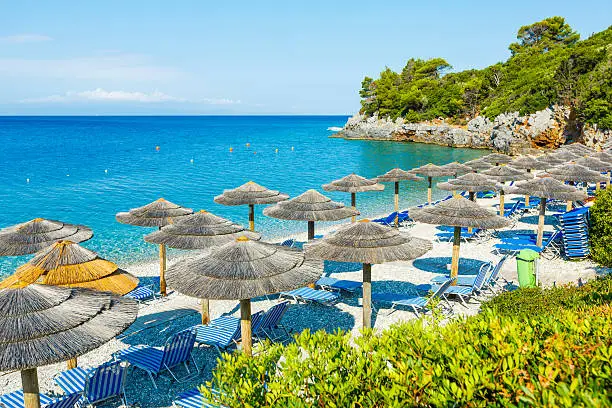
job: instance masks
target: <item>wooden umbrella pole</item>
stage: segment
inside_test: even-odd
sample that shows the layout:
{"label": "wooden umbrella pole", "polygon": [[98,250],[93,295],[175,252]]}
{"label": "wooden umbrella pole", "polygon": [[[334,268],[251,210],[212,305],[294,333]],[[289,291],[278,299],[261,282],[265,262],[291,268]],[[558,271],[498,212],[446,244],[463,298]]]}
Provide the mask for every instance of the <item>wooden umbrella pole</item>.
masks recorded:
{"label": "wooden umbrella pole", "polygon": [[241,323],[241,328],[242,344],[243,352],[248,356],[252,356],[252,339],[251,316],[251,303],[250,299],[240,299]]}
{"label": "wooden umbrella pole", "polygon": [[598,182],[600,181],[596,182],[596,191],[599,191],[600,189],[600,182]]}
{"label": "wooden umbrella pole", "polygon": [[209,303],[209,299],[201,299],[201,320],[203,325],[207,325],[210,321]]}
{"label": "wooden umbrella pole", "polygon": [[394,201],[394,207],[396,215],[395,218],[395,225],[398,229],[399,225],[399,181],[395,181]]}
{"label": "wooden umbrella pole", "polygon": [[[352,209],[356,210],[356,194],[357,193],[353,192],[351,194],[351,205]],[[354,223],[356,222],[356,217],[354,214],[351,218],[351,222]]]}
{"label": "wooden umbrella pole", "polygon": [[567,201],[566,206],[566,212],[568,212],[572,210],[573,206],[573,202],[571,201]]}
{"label": "wooden umbrella pole", "polygon": [[308,221],[308,240],[310,241],[314,239],[315,233],[315,225],[314,221]]}
{"label": "wooden umbrella pole", "polygon": [[166,264],[166,248],[165,244],[159,244],[160,270],[160,292],[161,296],[166,296],[167,292],[165,276]]}
{"label": "wooden umbrella pole", "polygon": [[547,199],[545,198],[540,197],[540,205],[538,221],[538,225],[536,245],[540,247],[542,246],[543,238],[543,232],[545,219],[546,203]]}
{"label": "wooden umbrella pole", "polygon": [[[450,276],[451,278],[455,278],[458,276],[459,264],[460,245],[461,233],[461,226],[455,226],[454,228],[453,243],[452,256]],[[456,286],[456,281],[452,284]]]}
{"label": "wooden umbrella pole", "polygon": [[505,209],[504,198],[505,198],[504,191],[502,190],[500,190],[500,200],[499,211],[499,215],[503,217],[505,213]]}
{"label": "wooden umbrella pole", "polygon": [[[531,195],[527,194],[525,196],[525,207],[529,207],[530,201],[530,196]],[[528,173],[531,173],[531,169],[526,169],[527,174]]]}
{"label": "wooden umbrella pole", "polygon": [[372,308],[371,301],[372,292],[371,283],[371,264],[363,263],[363,290],[362,288],[363,295],[362,303],[363,315],[363,328],[372,328],[371,321]]}
{"label": "wooden umbrella pole", "polygon": [[249,230],[251,231],[255,231],[254,216],[254,204],[249,204]]}
{"label": "wooden umbrella pole", "polygon": [[[473,202],[476,202],[476,197],[475,192],[471,192],[470,190],[469,195],[469,200]],[[473,228],[471,227],[468,228],[468,233],[472,233]]]}
{"label": "wooden umbrella pole", "polygon": [[428,176],[428,204],[431,204],[432,200],[432,177],[430,176]]}
{"label": "wooden umbrella pole", "polygon": [[606,182],[606,188],[610,187],[610,185],[612,177],[612,171],[608,171],[608,176]]}
{"label": "wooden umbrella pole", "polygon": [[76,368],[78,365],[77,358],[72,358],[67,361],[67,368],[68,370]]}
{"label": "wooden umbrella pole", "polygon": [[21,371],[21,375],[23,391],[24,395],[24,408],[41,408],[40,402],[39,389],[37,373],[37,369],[35,368],[30,369],[26,369]]}

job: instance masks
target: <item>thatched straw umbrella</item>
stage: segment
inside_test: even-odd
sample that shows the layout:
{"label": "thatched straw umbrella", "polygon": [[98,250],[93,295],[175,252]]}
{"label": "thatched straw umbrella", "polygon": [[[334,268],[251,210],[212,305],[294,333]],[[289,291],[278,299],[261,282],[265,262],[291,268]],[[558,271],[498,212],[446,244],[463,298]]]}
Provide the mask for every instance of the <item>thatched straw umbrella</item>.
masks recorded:
{"label": "thatched straw umbrella", "polygon": [[275,204],[264,209],[263,213],[267,216],[280,219],[299,221],[307,221],[308,225],[308,241],[313,240],[315,235],[315,222],[319,221],[336,221],[359,215],[358,211],[352,208],[347,208],[344,204],[334,201],[315,190],[311,189],[292,199]]}
{"label": "thatched straw umbrella", "polygon": [[[531,156],[521,156],[511,161],[510,165],[515,168],[524,170],[529,173],[533,170],[544,170],[549,167],[546,163],[542,162],[535,158]],[[529,206],[530,195],[525,195],[525,205]]]}
{"label": "thatched straw umbrella", "polygon": [[452,174],[455,179],[458,175],[463,174],[469,173],[473,171],[472,167],[471,167],[467,165],[456,162],[452,162],[441,166],[442,168],[453,172]]}
{"label": "thatched straw umbrella", "polygon": [[323,262],[306,259],[304,253],[297,249],[250,240],[243,236],[234,241],[214,249],[208,254],[192,259],[186,259],[178,262],[167,271],[169,285],[180,293],[198,298],[231,300],[240,299],[242,344],[245,354],[252,355],[251,320],[251,298],[298,288],[315,282],[323,272]]}
{"label": "thatched straw umbrella", "polygon": [[488,170],[494,166],[485,161],[481,158],[477,159],[476,159],[463,163],[472,169],[472,171],[476,172],[484,170]]}
{"label": "thatched straw umbrella", "polygon": [[562,182],[550,177],[543,177],[517,183],[514,188],[515,192],[522,194],[527,194],[536,196],[540,198],[540,206],[536,244],[542,247],[542,241],[547,199],[553,199],[569,201],[576,201],[586,198],[586,195],[578,190],[574,186],[567,185]]}
{"label": "thatched straw umbrella", "polygon": [[20,370],[24,395],[24,407],[29,408],[40,408],[37,367],[73,359],[102,345],[126,329],[136,319],[138,307],[135,301],[107,293],[78,288],[68,288],[34,284],[23,288],[5,289],[0,291],[0,371]]}
{"label": "thatched straw umbrella", "polygon": [[[602,151],[588,155],[591,157],[598,159],[603,162],[612,164],[612,154]],[[612,171],[608,171],[607,174],[606,183],[606,187],[610,187],[610,180],[612,177]]]}
{"label": "thatched straw umbrella", "polygon": [[340,228],[334,233],[327,236],[320,240],[305,245],[305,250],[308,257],[343,262],[358,262],[363,264],[363,328],[371,328],[371,264],[414,259],[421,256],[432,248],[432,242],[418,238],[414,238],[393,228],[374,223],[367,220],[363,220],[357,223],[344,226]]}
{"label": "thatched straw umbrella", "polygon": [[226,190],[220,195],[215,197],[214,200],[216,203],[228,206],[233,206],[248,205],[249,209],[249,230],[255,231],[254,216],[254,206],[264,204],[273,204],[282,201],[287,200],[289,196],[276,190],[271,190],[252,181],[250,181],[234,189]]}
{"label": "thatched straw umbrella", "polygon": [[450,176],[454,174],[451,170],[429,163],[425,165],[411,170],[412,173],[419,174],[427,177],[428,181],[428,192],[427,194],[428,204],[431,204],[432,200],[432,178],[435,177]]}
{"label": "thatched straw umbrella", "polygon": [[552,153],[548,153],[538,157],[538,161],[539,161],[545,165],[546,165],[545,169],[548,169],[564,163],[567,161],[556,156]]}
{"label": "thatched straw umbrella", "polygon": [[563,150],[559,151],[559,150],[552,154],[553,156],[554,157],[565,162],[567,162],[575,160],[583,156],[583,155],[574,151],[567,150]]}
{"label": "thatched straw umbrella", "polygon": [[0,256],[18,256],[32,254],[46,248],[56,242],[62,240],[68,240],[79,243],[89,240],[93,235],[92,230],[86,226],[69,224],[58,221],[37,218],[27,222],[9,227],[0,230]]}
{"label": "thatched straw umbrella", "polygon": [[483,160],[496,166],[498,166],[501,164],[507,164],[511,162],[512,161],[512,157],[505,154],[496,153],[492,153],[481,158]]}
{"label": "thatched straw umbrella", "polygon": [[[606,173],[612,170],[612,164],[607,162],[602,161],[596,158],[589,156],[575,160],[575,164],[581,165],[593,171],[600,173]],[[605,180],[602,176],[602,180],[596,182],[596,191],[599,191],[601,182]]]}
{"label": "thatched straw umbrella", "polygon": [[438,183],[437,187],[443,190],[450,191],[468,191],[470,200],[475,201],[475,192],[494,191],[500,190],[500,186],[497,182],[486,176],[476,173],[468,173],[455,179],[451,179],[446,182]]}
{"label": "thatched straw umbrella", "polygon": [[395,187],[394,192],[394,210],[396,213],[395,224],[397,228],[399,225],[399,215],[397,214],[399,211],[399,183],[402,181],[420,181],[423,179],[419,177],[412,173],[399,168],[395,168],[380,176],[376,177],[376,181],[381,182],[393,182]]}
{"label": "thatched straw umbrella", "polygon": [[557,151],[568,151],[582,155],[589,155],[595,153],[595,150],[580,143],[571,143],[573,144],[564,145],[560,147]]}
{"label": "thatched straw umbrella", "polygon": [[[356,193],[371,191],[380,191],[384,190],[384,185],[378,183],[374,180],[370,180],[353,173],[340,179],[331,182],[322,186],[325,191],[336,191],[347,192],[351,194],[351,207],[356,210]],[[351,216],[351,222],[355,223],[355,216]]]}
{"label": "thatched straw umbrella", "polygon": [[499,228],[509,225],[508,219],[496,215],[491,211],[481,207],[472,201],[459,196],[455,196],[432,207],[414,208],[410,210],[409,214],[415,221],[437,225],[454,226],[453,246],[450,276],[454,278],[458,276],[461,231],[462,227],[487,229],[492,228]]}
{"label": "thatched straw umbrella", "polygon": [[500,200],[499,215],[503,216],[505,211],[504,204],[504,194],[503,183],[510,181],[518,181],[527,180],[533,178],[533,174],[525,171],[514,168],[508,165],[503,166],[498,166],[488,170],[484,171],[482,174],[500,183],[501,183],[500,196]]}
{"label": "thatched straw umbrella", "polygon": [[[591,170],[574,162],[557,166],[548,170],[548,174],[557,180],[570,182],[570,184],[582,182],[588,183],[592,182],[596,183],[605,181],[606,178],[596,171]],[[566,210],[571,211],[573,204],[573,200],[568,200]]]}
{"label": "thatched straw umbrella", "polygon": [[[135,226],[152,227],[162,227],[171,224],[181,217],[194,213],[191,209],[185,208],[161,198],[153,202],[144,206],[132,209],[128,212],[118,212],[115,217],[118,222]],[[166,259],[166,247],[162,243],[159,247],[160,269],[160,292],[162,296],[166,296],[166,283],[165,279]]]}
{"label": "thatched straw umbrella", "polygon": [[[143,237],[146,242],[162,245],[172,248],[189,250],[202,249],[208,249],[226,244],[233,241],[240,236],[245,236],[252,240],[259,240],[262,236],[258,233],[246,230],[240,225],[236,224],[231,221],[203,210],[181,218],[174,224],[170,224]],[[201,299],[201,310],[202,324],[207,324],[210,320],[209,299]]]}
{"label": "thatched straw umbrella", "polygon": [[[113,293],[122,296],[136,288],[139,282],[138,278],[121,269],[114,263],[99,257],[96,253],[70,241],[60,241],[40,251],[28,262],[18,267],[15,273],[0,282],[0,289],[22,287],[35,283],[58,286],[77,287]],[[77,364],[76,359],[68,362],[68,368],[74,368]]]}

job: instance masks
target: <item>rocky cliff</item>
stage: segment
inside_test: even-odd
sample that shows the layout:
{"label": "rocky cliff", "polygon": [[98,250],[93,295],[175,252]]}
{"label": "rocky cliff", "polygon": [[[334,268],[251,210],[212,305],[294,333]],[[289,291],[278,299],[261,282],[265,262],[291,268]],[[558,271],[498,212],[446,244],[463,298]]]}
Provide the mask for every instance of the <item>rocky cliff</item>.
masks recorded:
{"label": "rocky cliff", "polygon": [[524,117],[517,112],[499,115],[492,121],[480,115],[469,121],[466,126],[453,125],[441,120],[424,123],[406,123],[401,117],[394,121],[388,118],[366,117],[358,114],[349,119],[343,129],[332,136],[350,139],[389,140],[396,141],[428,143],[457,147],[486,148],[512,154],[517,154],[528,151],[534,148],[541,149],[555,148],[563,144],[575,141],[583,142],[588,146],[599,146],[612,137],[610,130],[603,131],[594,126],[583,126],[576,122],[572,110],[567,107],[557,105]]}

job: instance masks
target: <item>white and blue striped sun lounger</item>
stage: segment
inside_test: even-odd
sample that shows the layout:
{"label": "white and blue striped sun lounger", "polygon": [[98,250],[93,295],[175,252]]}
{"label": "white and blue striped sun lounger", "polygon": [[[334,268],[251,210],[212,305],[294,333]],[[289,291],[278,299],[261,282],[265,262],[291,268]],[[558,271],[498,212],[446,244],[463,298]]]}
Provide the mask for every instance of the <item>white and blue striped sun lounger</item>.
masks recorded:
{"label": "white and blue striped sun lounger", "polygon": [[[211,321],[209,325],[197,325],[192,328],[195,333],[195,342],[199,345],[213,346],[221,353],[235,345],[241,340],[241,332],[240,319],[232,316],[222,316]],[[259,328],[263,319],[263,312],[261,311],[251,315],[252,332],[255,333]]]}
{"label": "white and blue striped sun lounger", "polygon": [[321,277],[315,284],[325,289],[338,290],[344,290],[352,293],[363,287],[362,282],[353,281],[349,280],[341,280],[329,277]]}
{"label": "white and blue striped sun lounger", "polygon": [[[120,351],[115,355],[119,360],[126,361],[132,365],[146,371],[149,375],[156,389],[155,377],[164,371],[168,371],[173,378],[178,382],[193,377],[196,373],[192,374],[188,366],[189,361],[193,362],[197,373],[199,373],[199,369],[192,356],[196,336],[193,330],[184,330],[174,335],[168,339],[163,347],[155,347],[144,345],[132,346],[125,350]],[[175,375],[172,369],[180,364],[184,365],[188,374],[184,377],[180,379]]]}
{"label": "white and blue striped sun lounger", "polygon": [[264,336],[273,342],[281,337],[275,336],[274,333],[277,329],[282,329],[288,339],[290,336],[290,332],[281,322],[282,318],[289,307],[289,301],[285,301],[272,306],[263,316],[262,321],[257,330],[252,332],[260,339]]}
{"label": "white and blue striped sun lounger", "polygon": [[156,299],[157,295],[153,288],[155,285],[147,285],[143,286],[139,286],[124,296],[133,299],[140,303],[150,299]]}
{"label": "white and blue striped sun lounger", "polygon": [[[54,398],[42,393],[39,393],[40,399],[41,407],[46,408],[71,408],[75,406],[81,398],[81,394],[73,394]],[[0,396],[0,404],[7,408],[24,408],[24,397],[23,390],[19,390],[14,392],[8,393]]]}
{"label": "white and blue striped sun lounger", "polygon": [[445,283],[440,286],[429,298],[421,296],[412,296],[403,294],[385,293],[372,293],[372,300],[382,302],[391,303],[392,307],[389,314],[394,312],[397,306],[409,306],[418,318],[420,312],[426,311],[427,307],[432,300],[438,298],[444,299],[443,294],[450,286],[454,279],[448,279]]}
{"label": "white and blue striped sun lounger", "polygon": [[[498,279],[499,274],[504,263],[510,256],[506,254],[499,260],[495,266],[490,262],[483,264],[479,270],[479,272],[484,268],[486,268],[487,272],[483,287],[487,289],[492,288],[495,284]],[[477,278],[478,274],[474,275],[461,275],[457,277],[457,286],[472,286]],[[450,277],[446,276],[439,276],[432,279],[431,282],[433,284],[440,284],[446,281]]]}
{"label": "white and blue striped sun lounger", "polygon": [[[220,408],[220,405],[214,405],[204,401],[204,399],[200,391],[196,388],[194,388],[178,395],[177,399],[173,401],[173,407],[190,408]],[[215,391],[213,389],[213,394]]]}
{"label": "white and blue striped sun lounger", "polygon": [[280,297],[287,297],[299,302],[300,300],[306,302],[315,302],[327,305],[330,305],[336,302],[340,297],[340,295],[336,293],[323,290],[318,290],[307,287],[300,288],[290,291],[280,293]]}
{"label": "white and blue striped sun lounger", "polygon": [[89,368],[77,367],[57,374],[54,378],[54,382],[67,394],[72,394],[77,393],[82,395],[82,402],[86,405],[93,404],[113,398],[120,398],[124,405],[127,405],[125,394],[125,381],[127,370],[127,366],[118,361],[105,363],[95,368]]}
{"label": "white and blue striped sun lounger", "polygon": [[[449,295],[457,296],[465,307],[468,307],[467,303],[471,297],[475,297],[482,292],[483,285],[485,284],[485,280],[487,271],[486,268],[481,268],[472,285],[470,286],[451,286],[442,292],[442,297],[447,300]],[[439,289],[433,289],[437,291]]]}

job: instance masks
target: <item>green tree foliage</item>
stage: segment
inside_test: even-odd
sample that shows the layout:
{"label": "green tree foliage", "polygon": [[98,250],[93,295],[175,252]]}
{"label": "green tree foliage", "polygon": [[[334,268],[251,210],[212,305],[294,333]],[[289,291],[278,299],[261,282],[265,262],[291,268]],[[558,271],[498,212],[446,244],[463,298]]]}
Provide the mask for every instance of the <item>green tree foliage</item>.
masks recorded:
{"label": "green tree foliage", "polygon": [[612,27],[581,41],[578,34],[560,17],[552,17],[528,26],[521,27],[517,35],[518,41],[510,45],[512,55],[508,60],[482,69],[450,72],[451,65],[441,57],[428,60],[410,59],[399,74],[387,67],[376,79],[368,77],[364,79],[360,93],[362,107],[361,112],[367,115],[377,114],[382,117],[402,117],[411,123],[443,117],[459,121],[482,114],[492,119],[501,113],[518,111],[522,114],[529,114],[557,103],[573,106],[580,122],[595,124],[604,129],[612,129]]}
{"label": "green tree foliage", "polygon": [[[562,407],[586,406],[603,407],[612,405],[612,275],[589,283],[583,287],[522,290],[500,295],[496,304],[488,304],[480,315],[452,321],[442,327],[425,319],[395,325],[378,335],[368,330],[356,339],[345,333],[301,332],[290,345],[271,345],[251,359],[241,353],[227,354],[219,361],[211,382],[201,388],[208,400],[229,407],[412,407],[505,407],[509,406]],[[570,291],[561,301],[553,299],[565,290]],[[515,308],[517,304],[526,305],[526,309]]]}
{"label": "green tree foliage", "polygon": [[608,188],[599,192],[593,205],[590,210],[590,233],[591,255],[593,259],[600,264],[607,267],[612,267],[612,188]]}

